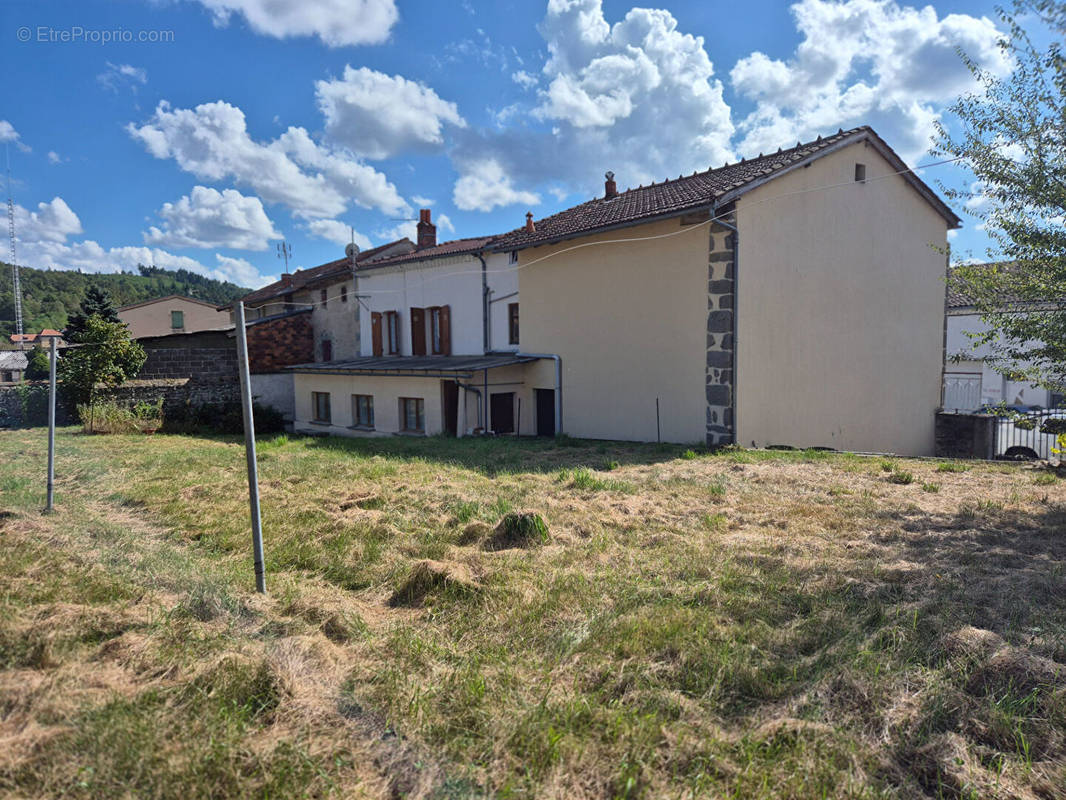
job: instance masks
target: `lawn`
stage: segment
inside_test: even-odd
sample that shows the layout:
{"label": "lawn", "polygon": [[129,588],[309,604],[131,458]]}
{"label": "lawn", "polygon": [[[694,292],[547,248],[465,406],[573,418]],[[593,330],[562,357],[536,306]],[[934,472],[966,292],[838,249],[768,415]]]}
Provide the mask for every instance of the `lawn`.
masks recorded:
{"label": "lawn", "polygon": [[[1066,480],[1049,471],[1022,466],[873,458],[818,452],[729,451],[713,454],[672,446],[556,441],[275,438],[259,442],[268,596],[255,595],[242,444],[234,439],[175,436],[87,436],[69,429],[58,432],[57,513],[44,516],[45,433],[0,431],[0,795],[22,797],[715,798],[1063,798],[1066,787]],[[492,526],[512,511],[538,512],[548,535],[501,543]]]}

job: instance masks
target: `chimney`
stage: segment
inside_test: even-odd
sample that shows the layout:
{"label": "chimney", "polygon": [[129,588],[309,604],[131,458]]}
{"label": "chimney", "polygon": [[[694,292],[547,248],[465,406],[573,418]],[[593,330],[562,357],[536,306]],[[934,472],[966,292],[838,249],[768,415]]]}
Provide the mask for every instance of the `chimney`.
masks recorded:
{"label": "chimney", "polygon": [[431,213],[430,209],[420,209],[420,217],[417,227],[417,249],[423,249],[436,246],[437,242],[436,237],[436,227],[431,221]]}
{"label": "chimney", "polygon": [[527,212],[526,217],[525,231],[532,233],[536,231],[535,225],[533,221],[533,215],[531,212]]}
{"label": "chimney", "polygon": [[616,183],[614,179],[614,173],[611,171],[607,171],[605,175],[605,199],[611,199],[617,196],[618,192],[617,191]]}
{"label": "chimney", "polygon": [[281,277],[281,281],[282,285],[287,287],[292,285],[292,274],[288,273],[282,273]]}

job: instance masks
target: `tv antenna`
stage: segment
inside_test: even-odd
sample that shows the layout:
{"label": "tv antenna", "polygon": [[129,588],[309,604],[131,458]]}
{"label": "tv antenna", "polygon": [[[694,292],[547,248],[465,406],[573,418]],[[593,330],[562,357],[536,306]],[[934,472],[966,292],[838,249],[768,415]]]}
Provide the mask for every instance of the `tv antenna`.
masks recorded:
{"label": "tv antenna", "polygon": [[360,251],[359,246],[355,243],[354,236],[354,227],[350,226],[351,238],[350,243],[345,246],[345,253],[350,262],[351,267],[355,269],[356,259]]}
{"label": "tv antenna", "polygon": [[289,261],[292,257],[292,246],[284,241],[277,244],[277,257],[284,260],[285,264],[285,272],[288,273],[289,271],[288,267]]}
{"label": "tv antenna", "polygon": [[8,229],[10,245],[10,257],[12,273],[16,330],[20,349],[24,346],[23,337],[24,330],[23,325],[20,277],[16,253],[16,238],[13,199],[11,185],[10,155],[9,146],[5,145],[7,165],[7,186],[8,190],[7,205]]}

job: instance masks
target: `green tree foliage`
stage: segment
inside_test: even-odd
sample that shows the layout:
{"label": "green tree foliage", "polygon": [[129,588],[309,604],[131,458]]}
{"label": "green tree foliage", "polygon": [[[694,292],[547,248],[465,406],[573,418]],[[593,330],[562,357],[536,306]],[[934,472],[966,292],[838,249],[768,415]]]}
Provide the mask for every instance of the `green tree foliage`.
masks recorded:
{"label": "green tree foliage", "polygon": [[48,350],[40,347],[35,347],[26,353],[28,363],[24,375],[25,380],[44,380],[49,378],[50,372],[50,356]]}
{"label": "green tree foliage", "polygon": [[[98,287],[108,292],[114,305],[118,307],[175,294],[191,297],[215,304],[225,304],[251,291],[231,283],[214,280],[186,270],[168,271],[152,266],[137,265],[137,273],[127,272],[111,274],[84,273],[72,270],[44,270],[21,267],[24,327],[27,332],[37,332],[44,328],[63,330],[68,326],[68,318],[77,312],[90,287]],[[15,330],[11,266],[0,261],[0,344],[9,342],[9,337]]]}
{"label": "green tree foliage", "polygon": [[80,338],[79,346],[65,349],[57,367],[58,375],[63,384],[66,397],[71,402],[93,404],[96,386],[100,384],[109,387],[116,387],[137,374],[146,359],[146,354],[142,346],[130,339],[128,330],[124,324],[107,321],[97,316],[89,316]]}
{"label": "green tree foliage", "polygon": [[87,331],[89,319],[95,316],[107,322],[116,323],[121,322],[119,318],[109,293],[105,289],[95,285],[90,285],[80,305],[79,311],[70,316],[67,327],[64,332],[66,340],[75,343],[81,341],[81,336]]}
{"label": "green tree foliage", "polygon": [[[954,121],[939,125],[935,153],[964,158],[978,180],[967,190],[945,189],[950,198],[963,202],[978,200],[976,212],[995,244],[989,253],[999,264],[958,266],[953,273],[992,329],[978,340],[991,346],[991,363],[1000,368],[1052,389],[1066,386],[1066,224],[1066,62],[1061,45],[1066,32],[1066,3],[1061,0],[1016,0],[1013,13],[1001,12],[1010,34],[999,44],[1015,63],[1014,72],[1000,79],[965,59],[982,89],[961,97],[952,108]],[[1050,34],[1051,44],[1043,48],[1033,42],[1039,36]],[[1025,22],[1032,25],[1032,34],[1021,26]]]}

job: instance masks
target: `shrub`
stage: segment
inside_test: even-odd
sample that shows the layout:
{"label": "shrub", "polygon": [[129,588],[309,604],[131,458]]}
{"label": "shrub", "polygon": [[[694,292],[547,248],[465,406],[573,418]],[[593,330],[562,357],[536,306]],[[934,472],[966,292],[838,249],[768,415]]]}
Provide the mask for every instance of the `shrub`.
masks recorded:
{"label": "shrub", "polygon": [[77,406],[78,416],[84,432],[114,434],[133,433],[158,429],[163,424],[161,396],[154,404],[142,401],[131,407],[112,401],[81,404]]}
{"label": "shrub", "polygon": [[[180,411],[168,413],[165,430],[169,432],[186,433],[204,433],[243,434],[244,428],[242,407],[238,401],[197,405],[187,405]],[[257,435],[284,432],[285,422],[282,413],[271,407],[253,403],[253,419]]]}
{"label": "shrub", "polygon": [[686,460],[693,460],[698,457],[697,453],[692,449],[687,449],[680,454],[679,458]]}

